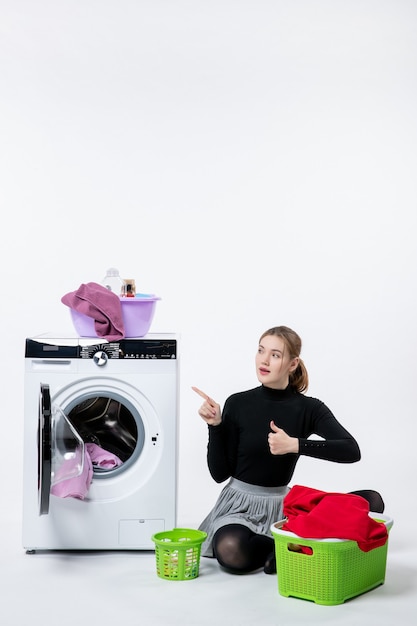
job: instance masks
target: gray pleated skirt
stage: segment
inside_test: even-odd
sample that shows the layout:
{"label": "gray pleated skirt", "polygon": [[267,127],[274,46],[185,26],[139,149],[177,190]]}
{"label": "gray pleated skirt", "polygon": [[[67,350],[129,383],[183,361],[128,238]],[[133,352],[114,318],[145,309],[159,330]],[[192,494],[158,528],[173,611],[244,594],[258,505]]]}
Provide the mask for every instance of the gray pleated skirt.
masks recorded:
{"label": "gray pleated skirt", "polygon": [[199,529],[207,533],[207,538],[202,546],[201,552],[202,556],[213,557],[212,539],[215,533],[220,527],[234,523],[243,525],[258,534],[265,535],[272,538],[270,528],[272,524],[283,518],[283,501],[285,496],[290,490],[288,486],[270,488],[250,484],[231,478],[227,485],[221,491],[215,505],[209,514],[200,525]]}

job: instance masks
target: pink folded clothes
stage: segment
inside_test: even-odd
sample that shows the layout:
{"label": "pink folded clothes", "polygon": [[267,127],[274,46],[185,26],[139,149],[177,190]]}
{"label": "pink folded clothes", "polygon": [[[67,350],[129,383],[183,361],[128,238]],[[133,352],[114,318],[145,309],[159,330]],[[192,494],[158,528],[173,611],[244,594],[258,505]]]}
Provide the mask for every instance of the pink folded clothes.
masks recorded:
{"label": "pink folded clothes", "polygon": [[89,453],[90,457],[93,467],[97,467],[101,469],[105,469],[109,470],[119,466],[123,464],[120,458],[108,451],[93,443],[87,443],[86,446],[87,452]]}
{"label": "pink folded clothes", "polygon": [[[87,494],[93,478],[93,468],[89,453],[85,449],[84,456],[84,464],[82,473],[78,476],[60,481],[51,487],[51,494],[63,498],[71,497],[77,499],[84,500]],[[67,464],[64,463],[60,470],[62,474],[70,469]]]}
{"label": "pink folded clothes", "polygon": [[84,453],[84,465],[82,473],[78,476],[65,479],[64,476],[72,473],[76,460],[72,460],[64,462],[60,469],[56,478],[57,482],[51,487],[51,494],[63,498],[71,497],[84,500],[87,494],[93,478],[93,467],[110,470],[123,464],[120,458],[97,445],[93,443],[86,443]]}
{"label": "pink folded clothes", "polygon": [[61,298],[61,302],[70,308],[89,317],[94,319],[94,326],[98,337],[102,337],[110,341],[115,341],[124,338],[125,334],[121,303],[119,297],[113,292],[98,283],[90,282],[85,284],[81,284],[78,290],[66,294]]}

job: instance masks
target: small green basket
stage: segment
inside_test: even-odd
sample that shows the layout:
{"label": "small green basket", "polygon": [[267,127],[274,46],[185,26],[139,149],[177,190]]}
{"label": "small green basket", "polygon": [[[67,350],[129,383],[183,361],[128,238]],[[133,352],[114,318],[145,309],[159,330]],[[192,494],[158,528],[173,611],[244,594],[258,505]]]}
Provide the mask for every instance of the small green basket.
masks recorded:
{"label": "small green basket", "polygon": [[[339,539],[305,539],[291,532],[280,529],[281,522],[271,525],[271,531],[274,536],[278,579],[278,591],[282,596],[300,598],[324,605],[336,605],[383,584],[385,580],[388,540],[384,545],[365,552],[360,549],[356,541]],[[389,532],[393,522],[391,518],[376,513],[369,513],[377,522],[384,522]],[[300,546],[309,550],[299,550]]]}
{"label": "small green basket", "polygon": [[201,546],[207,536],[205,532],[191,529],[175,528],[175,529],[154,534],[152,538],[155,544],[156,567],[157,575],[161,578],[169,580],[189,580],[198,577],[199,573]]}

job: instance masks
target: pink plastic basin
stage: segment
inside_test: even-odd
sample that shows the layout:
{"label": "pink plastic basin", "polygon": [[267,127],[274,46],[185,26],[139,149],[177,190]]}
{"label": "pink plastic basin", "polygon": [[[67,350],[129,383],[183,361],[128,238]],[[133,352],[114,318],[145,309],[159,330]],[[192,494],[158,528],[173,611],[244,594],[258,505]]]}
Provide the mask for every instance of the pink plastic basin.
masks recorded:
{"label": "pink plastic basin", "polygon": [[[152,296],[144,298],[137,297],[131,298],[120,298],[125,332],[125,338],[142,337],[148,333],[155,313],[156,303],[161,298]],[[95,326],[94,319],[83,314],[73,309],[70,309],[71,318],[75,329],[79,336],[84,337],[97,337]]]}

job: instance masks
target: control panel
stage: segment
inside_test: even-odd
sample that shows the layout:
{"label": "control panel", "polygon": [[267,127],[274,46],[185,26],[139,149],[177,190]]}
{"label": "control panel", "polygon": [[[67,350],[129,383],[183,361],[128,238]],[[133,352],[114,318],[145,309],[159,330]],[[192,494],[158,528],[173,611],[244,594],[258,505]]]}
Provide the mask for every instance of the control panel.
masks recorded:
{"label": "control panel", "polygon": [[33,358],[46,358],[50,359],[67,358],[93,359],[98,364],[102,364],[109,359],[159,359],[168,360],[177,358],[177,339],[125,339],[115,342],[94,342],[90,343],[85,339],[75,345],[58,344],[59,340],[49,341],[34,339],[26,339],[26,345],[25,356]]}

